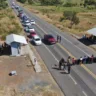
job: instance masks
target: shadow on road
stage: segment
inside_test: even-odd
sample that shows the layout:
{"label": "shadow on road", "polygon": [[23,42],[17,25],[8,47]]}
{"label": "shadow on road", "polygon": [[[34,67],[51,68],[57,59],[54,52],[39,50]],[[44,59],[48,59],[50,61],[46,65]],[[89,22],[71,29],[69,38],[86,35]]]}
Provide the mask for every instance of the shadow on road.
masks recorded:
{"label": "shadow on road", "polygon": [[70,74],[68,73],[64,71],[65,72],[59,72],[62,74]]}
{"label": "shadow on road", "polygon": [[77,40],[79,41],[85,45],[87,46],[96,44],[96,42],[88,39],[81,39],[83,38]]}
{"label": "shadow on road", "polygon": [[46,45],[50,46],[54,44],[51,44],[43,39],[42,38],[42,42]]}

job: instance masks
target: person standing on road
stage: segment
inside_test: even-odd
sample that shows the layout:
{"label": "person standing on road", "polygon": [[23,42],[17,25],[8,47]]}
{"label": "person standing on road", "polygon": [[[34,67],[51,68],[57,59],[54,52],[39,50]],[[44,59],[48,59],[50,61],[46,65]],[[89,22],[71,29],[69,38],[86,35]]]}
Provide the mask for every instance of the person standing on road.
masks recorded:
{"label": "person standing on road", "polygon": [[59,35],[57,35],[57,42],[59,42]]}
{"label": "person standing on road", "polygon": [[65,69],[66,65],[65,67],[65,62],[64,58],[60,58],[62,59],[59,61],[59,68],[61,71],[61,66],[64,66]]}
{"label": "person standing on road", "polygon": [[68,64],[68,74],[70,74],[71,68],[70,64],[69,66]]}
{"label": "person standing on road", "polygon": [[61,70],[61,69],[63,58],[59,61],[59,70]]}
{"label": "person standing on road", "polygon": [[62,64],[64,68],[65,71],[66,68],[66,63],[65,65],[66,62],[63,58],[62,60]]}
{"label": "person standing on road", "polygon": [[91,63],[93,63],[94,59],[94,55],[92,53],[91,59]]}
{"label": "person standing on road", "polygon": [[75,65],[76,62],[74,58],[72,58],[72,65]]}
{"label": "person standing on road", "polygon": [[61,36],[59,36],[59,41],[61,44]]}
{"label": "person standing on road", "polygon": [[67,64],[72,64],[72,60],[70,56],[69,56],[67,60]]}
{"label": "person standing on road", "polygon": [[80,64],[82,64],[83,59],[81,55],[80,60]]}
{"label": "person standing on road", "polygon": [[72,61],[70,55],[67,60],[67,64],[68,70],[68,74],[70,74],[71,67]]}

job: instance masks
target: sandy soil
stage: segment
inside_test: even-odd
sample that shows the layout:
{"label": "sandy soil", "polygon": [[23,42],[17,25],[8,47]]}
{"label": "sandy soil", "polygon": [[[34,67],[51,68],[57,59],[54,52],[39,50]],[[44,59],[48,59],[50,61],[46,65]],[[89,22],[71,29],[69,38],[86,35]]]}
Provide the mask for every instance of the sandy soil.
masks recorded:
{"label": "sandy soil", "polygon": [[[34,70],[32,65],[28,56],[15,57],[3,56],[0,57],[0,96],[63,96],[61,91],[55,82],[46,68],[46,67],[43,66],[44,63],[43,62],[39,56],[40,55],[37,55],[39,59],[38,58],[39,62],[44,70],[44,71],[40,73],[36,73]],[[9,73],[14,70],[18,73],[17,74],[16,76],[9,76]],[[46,75],[46,79],[45,77]]]}

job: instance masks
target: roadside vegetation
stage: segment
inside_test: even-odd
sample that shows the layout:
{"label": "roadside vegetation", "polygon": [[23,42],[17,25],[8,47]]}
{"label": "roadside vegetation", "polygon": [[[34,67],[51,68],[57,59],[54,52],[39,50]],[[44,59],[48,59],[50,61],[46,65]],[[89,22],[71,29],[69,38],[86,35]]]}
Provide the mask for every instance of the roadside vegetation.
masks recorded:
{"label": "roadside vegetation", "polygon": [[12,9],[9,8],[6,0],[0,0],[0,38],[4,40],[5,40],[6,36],[12,33],[19,34],[20,34],[20,33],[22,30],[22,28],[20,24],[18,19],[17,18],[14,14],[12,10]]}
{"label": "roadside vegetation", "polygon": [[[43,18],[47,21],[53,24],[59,28],[64,31],[66,31],[77,34],[82,34],[87,30],[96,26],[96,0],[23,0],[26,1],[22,4],[24,4],[24,7],[29,8],[29,10],[35,13]],[[20,1],[22,0],[17,0]]]}

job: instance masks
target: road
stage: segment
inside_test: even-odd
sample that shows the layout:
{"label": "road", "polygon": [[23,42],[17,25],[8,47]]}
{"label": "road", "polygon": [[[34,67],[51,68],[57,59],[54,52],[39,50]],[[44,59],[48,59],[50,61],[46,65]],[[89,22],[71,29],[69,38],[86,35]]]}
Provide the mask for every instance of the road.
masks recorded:
{"label": "road", "polygon": [[[69,55],[70,55],[74,57],[79,58],[81,56],[87,55],[89,56],[93,54],[94,54],[95,56],[96,52],[87,47],[74,38],[70,36],[70,35],[65,32],[61,32],[59,29],[52,25],[48,23],[42,19],[38,17],[34,14],[24,8],[22,8],[24,11],[28,16],[36,21],[36,25],[34,26],[33,26],[40,37],[43,38],[44,34],[50,33],[54,35],[56,38],[57,34],[58,34],[62,36],[62,42],[54,45],[50,45],[42,44],[42,46],[35,46],[36,49],[44,61],[48,69],[57,83],[61,89],[65,96],[96,96],[96,71],[94,67],[96,67],[96,65],[94,64],[90,65],[72,66],[71,74],[64,74],[64,72],[59,70],[55,69],[52,68],[52,65],[57,64],[61,57],[64,57],[66,60]],[[10,6],[12,0],[10,0],[9,3]],[[16,10],[13,11],[16,13]]]}

